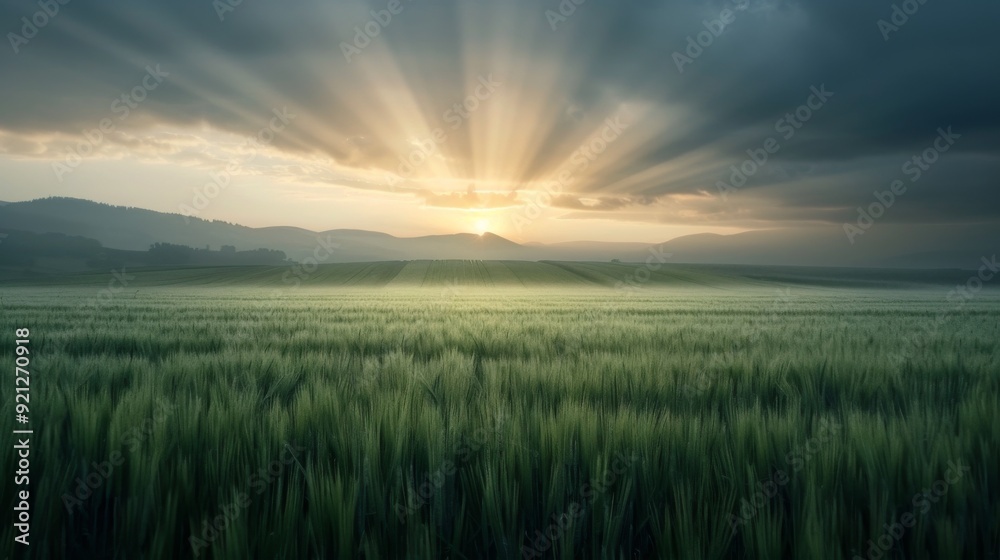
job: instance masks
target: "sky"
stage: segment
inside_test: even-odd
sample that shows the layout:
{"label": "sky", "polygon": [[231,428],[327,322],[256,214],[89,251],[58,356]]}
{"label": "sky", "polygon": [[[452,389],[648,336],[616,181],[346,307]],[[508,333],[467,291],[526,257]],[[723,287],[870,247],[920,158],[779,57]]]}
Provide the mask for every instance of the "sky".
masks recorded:
{"label": "sky", "polygon": [[50,196],[68,196],[258,226],[289,225],[318,230],[349,228],[381,231],[400,236],[490,231],[521,243],[584,240],[656,242],[694,233],[734,233],[754,230],[841,231],[846,245],[862,242],[884,230],[911,240],[914,250],[932,243],[935,230],[945,227],[977,237],[1000,228],[1000,140],[999,5],[996,1],[780,0],[667,1],[531,0],[429,0],[315,1],[213,0],[146,1],[14,0],[0,5],[5,44],[0,47],[0,201],[18,201]]}

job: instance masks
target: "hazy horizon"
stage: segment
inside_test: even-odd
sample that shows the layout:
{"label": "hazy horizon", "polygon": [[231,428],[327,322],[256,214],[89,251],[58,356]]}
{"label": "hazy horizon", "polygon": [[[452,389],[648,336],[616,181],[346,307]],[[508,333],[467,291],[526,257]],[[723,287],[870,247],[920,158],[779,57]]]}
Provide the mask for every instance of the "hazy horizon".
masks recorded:
{"label": "hazy horizon", "polygon": [[[444,231],[437,233],[428,233],[412,235],[401,235],[390,230],[365,228],[331,227],[320,227],[315,229],[294,224],[284,223],[275,223],[266,225],[254,226],[224,217],[213,218],[192,216],[193,219],[216,220],[256,229],[292,227],[318,233],[337,230],[351,230],[366,231],[374,233],[383,233],[394,237],[405,238],[420,237],[440,235],[453,235],[464,234],[480,236],[491,234],[507,239],[504,235],[490,230],[478,230],[474,227],[467,231]],[[522,245],[540,244],[579,243],[620,243],[653,244],[666,242],[690,235],[696,235],[709,232],[698,232],[693,234],[684,234],[664,239],[629,239],[617,241],[610,241],[602,239],[590,239],[586,238],[544,242],[530,239],[516,241]],[[62,198],[104,204],[117,207],[132,208],[176,215],[185,216],[181,212],[125,205],[99,200],[84,199],[76,197],[53,196],[55,197],[36,197],[18,200],[0,200],[0,204],[13,204],[38,201],[48,198]]]}

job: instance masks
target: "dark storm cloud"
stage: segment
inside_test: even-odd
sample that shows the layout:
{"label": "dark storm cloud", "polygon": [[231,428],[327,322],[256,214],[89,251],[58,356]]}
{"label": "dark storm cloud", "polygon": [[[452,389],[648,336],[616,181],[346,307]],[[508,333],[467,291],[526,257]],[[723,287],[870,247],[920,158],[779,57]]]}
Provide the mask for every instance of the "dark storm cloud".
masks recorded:
{"label": "dark storm cloud", "polygon": [[[769,137],[781,139],[781,148],[727,203],[752,209],[754,220],[849,220],[854,209],[899,176],[906,161],[931,145],[940,127],[952,127],[962,138],[907,192],[906,201],[884,219],[905,222],[997,221],[1000,210],[995,178],[1000,174],[1000,75],[993,67],[1000,50],[1000,4],[994,1],[813,0],[612,1],[587,0],[563,19],[545,15],[560,11],[560,1],[402,0],[404,12],[348,65],[339,46],[387,2],[269,2],[245,0],[220,18],[210,0],[87,3],[72,0],[15,54],[9,43],[0,58],[5,84],[0,111],[0,128],[18,133],[77,132],[108,115],[110,102],[139,83],[147,65],[159,64],[171,74],[167,84],[144,102],[142,116],[131,125],[205,123],[237,133],[250,133],[277,106],[287,105],[320,122],[321,128],[300,126],[278,142],[281,148],[325,152],[347,167],[391,169],[407,139],[376,138],[358,108],[375,103],[365,75],[397,71],[432,127],[443,126],[441,118],[452,102],[465,96],[477,73],[499,69],[498,50],[517,58],[501,78],[510,98],[543,103],[552,123],[538,129],[539,147],[513,181],[526,182],[548,174],[596,124],[616,112],[623,100],[673,114],[676,129],[664,129],[591,175],[581,177],[557,205],[600,214],[663,203],[665,195],[716,193],[716,184]],[[716,160],[686,174],[620,183],[648,168],[701,153],[713,153]],[[787,139],[777,130],[782,118],[808,102],[814,85],[835,94]],[[471,169],[471,130],[464,126],[452,131],[443,150],[457,169]],[[4,33],[21,33],[21,19],[39,11],[37,3],[20,0],[0,5]],[[689,52],[688,38],[697,38],[726,9],[734,18],[711,44]],[[883,20],[892,22],[894,6],[920,7],[885,40]],[[464,207],[471,203],[466,195],[428,196],[428,203]],[[535,78],[555,73],[556,90],[543,88]],[[676,54],[695,55],[679,69]],[[393,53],[394,67],[385,67],[384,50]],[[507,204],[504,196],[488,205]]]}

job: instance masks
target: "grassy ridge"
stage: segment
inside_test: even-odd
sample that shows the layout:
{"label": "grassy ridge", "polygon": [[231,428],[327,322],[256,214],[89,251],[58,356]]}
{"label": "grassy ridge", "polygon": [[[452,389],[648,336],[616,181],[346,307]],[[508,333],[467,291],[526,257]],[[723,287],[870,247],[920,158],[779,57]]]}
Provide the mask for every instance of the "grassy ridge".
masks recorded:
{"label": "grassy ridge", "polygon": [[[5,289],[0,333],[27,325],[33,330],[33,551],[37,557],[177,558],[193,556],[192,539],[202,558],[282,557],[623,558],[805,558],[865,556],[868,542],[914,506],[914,496],[948,475],[949,462],[970,468],[892,544],[891,558],[995,558],[1000,541],[999,409],[1000,297],[983,294],[904,360],[895,360],[910,333],[922,330],[942,307],[942,292],[794,290],[777,298],[773,289],[652,291],[630,297],[616,291],[474,289],[461,284],[456,290],[335,291],[307,288],[273,300],[261,289],[152,288],[95,309],[79,305],[95,295],[93,288]],[[62,500],[118,450],[125,459],[68,513]],[[480,283],[497,277],[495,265],[467,269]],[[377,274],[378,266],[359,264],[351,278]],[[429,264],[421,284],[444,285]],[[13,501],[8,477],[0,500]],[[223,519],[222,529],[205,530],[212,519]],[[11,417],[11,398],[0,406]],[[551,544],[537,536],[552,531]]]}
{"label": "grassy ridge", "polygon": [[[623,283],[631,287],[701,288],[742,289],[755,286],[798,285],[805,287],[907,289],[934,286],[946,286],[965,281],[971,273],[957,270],[834,269],[793,267],[694,265],[653,262],[649,265],[641,263],[556,262],[451,260],[429,261],[425,260],[327,264],[304,263],[279,266],[249,266],[128,269],[130,287],[156,287],[179,286],[202,287],[270,287],[286,289],[310,286],[376,288],[451,287],[615,287]],[[60,275],[40,275],[8,268],[0,268],[0,286],[75,285],[79,286],[107,284],[117,271]]]}

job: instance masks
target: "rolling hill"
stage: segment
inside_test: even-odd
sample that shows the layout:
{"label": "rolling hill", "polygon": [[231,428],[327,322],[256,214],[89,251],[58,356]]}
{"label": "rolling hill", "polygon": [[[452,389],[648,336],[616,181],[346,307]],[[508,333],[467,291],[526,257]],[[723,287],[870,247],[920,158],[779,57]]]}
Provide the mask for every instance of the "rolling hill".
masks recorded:
{"label": "rolling hill", "polygon": [[108,205],[74,198],[48,198],[0,205],[0,233],[17,230],[36,233],[56,233],[93,239],[110,249],[143,251],[156,242],[215,248],[230,244],[241,250],[263,248],[284,251],[293,261],[314,258],[324,263],[465,259],[473,260],[576,261],[604,261],[643,262],[652,255],[668,255],[671,263],[853,267],[958,268],[975,266],[981,256],[993,254],[996,249],[988,241],[1000,237],[990,226],[983,225],[975,238],[979,246],[969,247],[956,232],[943,225],[936,233],[937,245],[914,253],[909,239],[887,224],[863,243],[849,244],[839,226],[762,230],[729,235],[703,234],[684,236],[656,244],[585,241],[549,244],[519,244],[494,234],[458,234],[403,238],[377,232],[352,229],[334,229],[318,232],[290,226],[253,228],[220,221],[211,221],[136,208]]}

